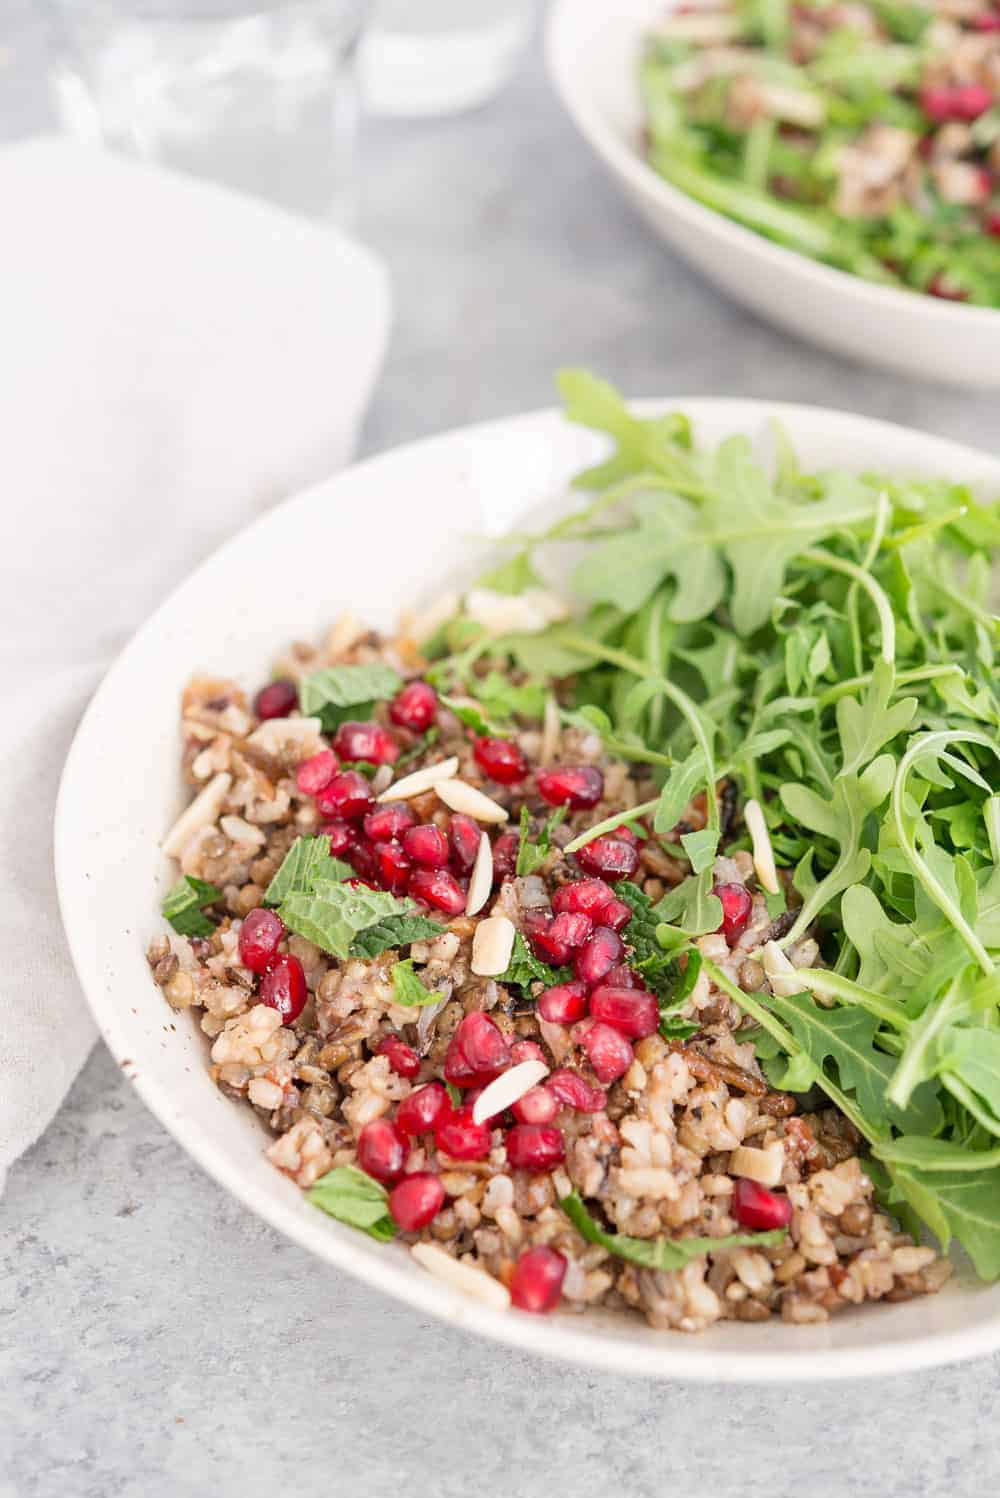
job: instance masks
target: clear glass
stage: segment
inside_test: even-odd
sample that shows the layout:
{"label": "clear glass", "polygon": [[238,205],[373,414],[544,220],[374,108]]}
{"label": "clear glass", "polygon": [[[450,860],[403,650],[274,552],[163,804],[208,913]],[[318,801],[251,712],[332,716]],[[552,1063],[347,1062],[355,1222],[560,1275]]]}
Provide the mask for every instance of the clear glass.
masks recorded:
{"label": "clear glass", "polygon": [[452,113],[482,105],[507,82],[532,31],[536,0],[376,0],[372,25],[361,47],[360,72],[364,102],[374,113],[409,117]]}
{"label": "clear glass", "polygon": [[56,98],[63,127],[76,137],[218,181],[309,215],[350,217],[351,181],[357,119],[355,56],[369,0],[50,0],[57,41]]}

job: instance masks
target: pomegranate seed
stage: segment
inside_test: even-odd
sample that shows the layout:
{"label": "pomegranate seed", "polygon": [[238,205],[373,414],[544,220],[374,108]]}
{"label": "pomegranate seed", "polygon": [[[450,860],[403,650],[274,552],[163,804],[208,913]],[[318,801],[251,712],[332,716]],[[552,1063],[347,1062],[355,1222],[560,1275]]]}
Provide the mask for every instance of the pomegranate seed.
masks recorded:
{"label": "pomegranate seed", "polygon": [[629,879],[637,870],[639,863],[639,854],[634,844],[620,837],[607,834],[594,839],[579,850],[575,856],[580,864],[587,872],[595,875]]}
{"label": "pomegranate seed", "polygon": [[631,907],[625,902],[616,898],[602,911],[600,924],[617,932],[623,929],[632,918],[633,912]]}
{"label": "pomegranate seed", "polygon": [[558,1024],[571,1024],[582,1018],[586,1012],[586,989],[582,982],[570,982],[547,988],[537,999],[537,1014],[545,1021]]}
{"label": "pomegranate seed", "polygon": [[296,773],[296,782],[299,790],[307,795],[314,796],[328,785],[339,767],[339,762],[331,749],[324,749],[299,764]]}
{"label": "pomegranate seed", "polygon": [[948,281],[944,273],[939,272],[932,277],[927,287],[927,293],[940,299],[957,302],[963,302],[968,300],[968,292]]}
{"label": "pomegranate seed", "polygon": [[400,748],[386,728],[373,722],[345,721],[338,726],[333,743],[334,750],[343,760],[364,761],[376,764],[393,763],[400,755]]}
{"label": "pomegranate seed", "polygon": [[498,882],[514,876],[520,844],[519,834],[515,832],[507,832],[498,837],[493,845],[494,882]]}
{"label": "pomegranate seed", "polygon": [[573,881],[560,887],[552,895],[552,908],[555,913],[571,912],[586,914],[596,923],[604,924],[603,913],[608,906],[615,901],[614,892],[604,880],[591,878]]}
{"label": "pomegranate seed", "polygon": [[452,1105],[447,1090],[441,1083],[433,1082],[412,1092],[399,1103],[395,1117],[396,1126],[406,1135],[414,1136],[433,1130],[440,1119],[452,1111]]}
{"label": "pomegranate seed", "polygon": [[574,810],[593,808],[602,798],[604,787],[604,778],[602,772],[592,765],[575,767],[561,766],[550,770],[541,770],[537,773],[536,782],[539,794],[547,804],[555,806],[564,805]]}
{"label": "pomegranate seed", "polygon": [[528,1124],[549,1124],[554,1120],[559,1108],[557,1100],[551,1091],[542,1086],[537,1086],[532,1088],[519,1099],[511,1105],[511,1110],[518,1122]]}
{"label": "pomegranate seed", "polygon": [[418,869],[411,876],[407,891],[416,899],[451,916],[458,915],[464,911],[466,903],[466,894],[450,872],[443,869]]}
{"label": "pomegranate seed", "polygon": [[492,1019],[481,1011],[474,1011],[463,1018],[452,1037],[445,1055],[443,1067],[445,1078],[454,1085],[465,1087],[481,1085],[491,1081],[510,1065],[510,1043]]}
{"label": "pomegranate seed", "polygon": [[602,985],[591,993],[589,1006],[591,1017],[634,1039],[642,1038],[655,1032],[659,1023],[659,1012],[656,998],[646,991],[627,988],[618,988]]}
{"label": "pomegranate seed", "polygon": [[286,954],[278,956],[261,978],[258,996],[259,1002],[277,1010],[284,1025],[290,1025],[298,1018],[305,1006],[308,996],[306,980],[301,962],[294,956]]}
{"label": "pomegranate seed", "polygon": [[1000,12],[992,11],[974,18],[972,23],[975,29],[981,32],[993,32],[1000,31]]}
{"label": "pomegranate seed", "polygon": [[358,1165],[369,1175],[382,1182],[392,1182],[401,1175],[410,1149],[409,1141],[391,1120],[379,1118],[363,1126],[358,1137],[357,1150]]}
{"label": "pomegranate seed", "polygon": [[402,845],[409,859],[414,863],[427,868],[438,869],[445,867],[448,861],[448,846],[446,838],[439,828],[431,823],[411,828],[403,834]]}
{"label": "pomegranate seed", "polygon": [[270,683],[259,691],[254,700],[253,707],[255,715],[262,721],[286,717],[298,707],[298,691],[295,683],[287,679],[280,679]]}
{"label": "pomegranate seed", "polygon": [[550,1170],[565,1159],[565,1148],[562,1134],[556,1126],[543,1124],[517,1124],[508,1133],[505,1140],[508,1162],[513,1169],[524,1169],[534,1173]]}
{"label": "pomegranate seed", "polygon": [[378,1045],[376,1054],[387,1056],[392,1070],[397,1074],[409,1080],[415,1079],[420,1069],[420,1059],[414,1050],[397,1036],[388,1034]]}
{"label": "pomegranate seed", "polygon": [[378,890],[378,886],[374,883],[368,880],[358,877],[352,877],[343,881],[346,887],[355,888],[365,888],[371,890]]}
{"label": "pomegranate seed", "polygon": [[780,1195],[747,1178],[739,1178],[734,1185],[731,1207],[732,1214],[740,1225],[753,1230],[767,1231],[787,1226],[792,1216],[792,1205],[787,1196]]}
{"label": "pomegranate seed", "polygon": [[630,826],[623,824],[616,828],[613,835],[618,838],[634,845],[646,840],[646,833],[641,836]]}
{"label": "pomegranate seed", "polygon": [[365,816],[363,824],[365,835],[374,843],[388,842],[398,840],[404,832],[416,823],[416,815],[406,803],[398,802],[379,806]]}
{"label": "pomegranate seed", "polygon": [[412,864],[403,847],[397,842],[378,843],[372,850],[378,871],[379,883],[384,889],[393,893],[402,893],[407,887],[412,871]]}
{"label": "pomegranate seed", "polygon": [[929,87],[922,90],[920,97],[921,106],[926,114],[937,123],[956,121],[970,123],[990,109],[993,102],[993,95],[990,89],[978,84],[963,84],[953,86]]}
{"label": "pomegranate seed", "polygon": [[518,1063],[528,1060],[536,1060],[548,1065],[545,1053],[537,1042],[530,1040],[518,1040],[511,1046],[511,1063]]}
{"label": "pomegranate seed", "polygon": [[529,939],[535,954],[543,961],[555,966],[561,966],[569,962],[574,951],[588,939],[593,929],[593,923],[587,915],[565,912],[551,918],[546,924],[531,932]]}
{"label": "pomegranate seed", "polygon": [[611,968],[605,976],[604,983],[608,986],[630,989],[645,989],[646,985],[638,974],[625,964],[621,963]]}
{"label": "pomegranate seed", "polygon": [[620,961],[624,953],[623,943],[616,931],[603,925],[597,927],[589,938],[576,954],[573,961],[574,973],[581,982],[590,987],[601,982],[613,966]]}
{"label": "pomegranate seed", "polygon": [[560,1105],[584,1112],[598,1112],[605,1108],[607,1100],[606,1093],[602,1090],[592,1086],[580,1075],[566,1068],[555,1070],[545,1081],[544,1088],[549,1091]]}
{"label": "pomegranate seed", "polygon": [[460,813],[450,817],[448,837],[452,865],[461,874],[468,874],[474,865],[479,847],[481,834],[478,825],[470,818]]}
{"label": "pomegranate seed", "polygon": [[379,865],[375,857],[374,849],[363,838],[355,836],[345,854],[346,860],[365,883],[374,888],[378,888]]}
{"label": "pomegranate seed", "polygon": [[347,821],[336,819],[321,824],[320,831],[328,836],[330,840],[329,849],[331,856],[343,858],[356,839],[356,831]]}
{"label": "pomegranate seed", "polygon": [[752,897],[744,885],[737,883],[719,883],[714,885],[711,892],[719,898],[723,909],[723,920],[717,930],[723,934],[731,947],[745,931],[752,912]]}
{"label": "pomegranate seed", "polygon": [[389,711],[390,718],[393,723],[417,733],[423,733],[436,719],[438,701],[436,692],[428,683],[421,681],[413,681],[404,686],[391,703]]}
{"label": "pomegranate seed", "polygon": [[590,1027],[580,1039],[580,1044],[588,1056],[598,1080],[603,1083],[611,1083],[623,1075],[634,1059],[632,1047],[627,1038],[617,1029],[603,1022],[597,1022]]}
{"label": "pomegranate seed", "polygon": [[285,926],[275,912],[262,907],[251,910],[243,921],[239,934],[238,947],[240,962],[252,972],[261,973],[272,963],[277,955],[278,946],[285,934]]}
{"label": "pomegranate seed", "polygon": [[439,1151],[455,1159],[470,1160],[483,1158],[489,1153],[491,1146],[491,1130],[487,1124],[478,1124],[474,1122],[471,1108],[461,1108],[442,1118],[435,1127],[435,1142]]}
{"label": "pomegranate seed", "polygon": [[395,1185],[389,1195],[388,1203],[390,1214],[403,1232],[417,1232],[429,1224],[444,1205],[446,1192],[438,1176],[430,1172],[415,1172],[406,1176]]}
{"label": "pomegranate seed", "polygon": [[542,1314],[552,1311],[559,1303],[567,1262],[561,1253],[544,1244],[525,1251],[518,1259],[509,1287],[512,1304],[522,1310]]}
{"label": "pomegranate seed", "polygon": [[988,213],[985,218],[984,226],[986,233],[993,237],[1000,237],[1000,211],[995,210]]}
{"label": "pomegranate seed", "polygon": [[346,770],[338,772],[319,793],[316,798],[317,808],[322,816],[358,821],[373,809],[374,804],[369,783],[359,771]]}
{"label": "pomegranate seed", "polygon": [[505,785],[517,783],[525,778],[529,772],[529,763],[520,748],[512,741],[496,738],[478,738],[474,747],[474,758],[484,773],[497,783]]}

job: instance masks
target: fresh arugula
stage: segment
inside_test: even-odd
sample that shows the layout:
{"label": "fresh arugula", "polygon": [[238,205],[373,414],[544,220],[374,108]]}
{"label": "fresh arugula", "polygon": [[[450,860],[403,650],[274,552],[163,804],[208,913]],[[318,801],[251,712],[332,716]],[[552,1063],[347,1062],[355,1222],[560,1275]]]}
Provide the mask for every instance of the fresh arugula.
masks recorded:
{"label": "fresh arugula", "polygon": [[223,891],[215,886],[193,876],[184,875],[174,884],[164,897],[161,908],[162,913],[177,933],[189,937],[208,937],[215,929],[215,923],[205,915],[204,909],[223,897]]}
{"label": "fresh arugula", "polygon": [[390,1241],[397,1234],[397,1227],[389,1212],[387,1190],[378,1182],[355,1166],[338,1166],[319,1178],[308,1193],[309,1201],[335,1219],[365,1232],[380,1242]]}
{"label": "fresh arugula", "polygon": [[785,1229],[756,1233],[733,1234],[716,1238],[640,1239],[603,1230],[590,1214],[578,1193],[574,1192],[559,1200],[560,1207],[583,1238],[615,1255],[645,1267],[668,1272],[679,1269],[701,1257],[739,1247],[766,1247],[778,1245],[785,1237]]}

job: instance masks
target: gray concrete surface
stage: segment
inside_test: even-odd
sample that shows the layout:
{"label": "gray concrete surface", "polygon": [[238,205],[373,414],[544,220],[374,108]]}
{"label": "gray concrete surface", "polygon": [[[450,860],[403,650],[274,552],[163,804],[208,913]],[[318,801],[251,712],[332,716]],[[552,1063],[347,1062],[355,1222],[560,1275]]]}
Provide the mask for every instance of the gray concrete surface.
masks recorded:
{"label": "gray concrete surface", "polygon": [[[464,1338],[326,1269],[261,1225],[198,1171],[139,1103],[103,1051],[96,1051],[46,1138],[13,1170],[0,1215],[0,1498],[251,1498],[266,1494],[516,1498],[684,1495],[691,1497],[968,1498],[1000,1479],[1000,1359],[879,1383],[800,1390],[653,1386],[559,1367]],[[393,268],[398,306],[394,344],[363,438],[366,452],[445,426],[550,402],[552,370],[564,362],[586,362],[633,392],[747,393],[857,408],[1000,449],[995,398],[949,392],[860,370],[791,341],[724,301],[653,243],[594,166],[549,97],[538,59],[530,59],[512,87],[488,109],[458,121],[370,127],[364,141],[362,231]],[[49,118],[43,90],[44,43],[33,0],[0,0],[0,140],[43,129]]]}

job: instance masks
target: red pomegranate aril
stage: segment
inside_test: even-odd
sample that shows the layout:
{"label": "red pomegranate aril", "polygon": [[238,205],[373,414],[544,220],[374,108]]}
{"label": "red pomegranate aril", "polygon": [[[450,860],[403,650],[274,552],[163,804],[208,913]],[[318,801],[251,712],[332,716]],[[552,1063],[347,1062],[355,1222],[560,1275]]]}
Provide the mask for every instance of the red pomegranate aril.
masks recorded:
{"label": "red pomegranate aril", "polygon": [[566,806],[573,810],[593,808],[602,798],[604,787],[603,773],[594,766],[560,766],[549,770],[539,770],[536,776],[536,783],[539,794],[546,803],[553,806]]}
{"label": "red pomegranate aril", "polygon": [[624,963],[620,963],[609,969],[603,981],[605,985],[619,988],[644,990],[646,985],[640,976]]}
{"label": "red pomegranate aril", "polygon": [[412,1092],[398,1104],[394,1120],[399,1130],[408,1136],[416,1136],[434,1129],[439,1121],[453,1110],[447,1090],[441,1083],[432,1082]]}
{"label": "red pomegranate aril", "polygon": [[981,32],[995,32],[1000,31],[1000,11],[991,11],[973,18],[972,24],[975,29]]}
{"label": "red pomegranate aril", "polygon": [[379,883],[383,889],[393,893],[401,893],[406,890],[412,871],[412,863],[402,846],[395,841],[374,845],[373,854],[377,866]]}
{"label": "red pomegranate aril", "polygon": [[741,1226],[754,1230],[766,1231],[786,1227],[792,1218],[792,1205],[787,1196],[780,1195],[747,1178],[740,1178],[735,1183],[731,1205],[732,1214]]}
{"label": "red pomegranate aril", "polygon": [[497,838],[492,847],[494,875],[494,881],[499,882],[504,879],[514,877],[520,844],[519,834],[515,832],[507,832]]}
{"label": "red pomegranate aril", "polygon": [[506,785],[517,783],[526,777],[530,768],[527,758],[517,744],[509,740],[485,737],[477,739],[474,748],[475,761],[487,776],[499,784]]}
{"label": "red pomegranate aril", "polygon": [[331,856],[344,858],[349,848],[356,842],[356,830],[351,824],[343,820],[337,819],[321,824],[319,831],[330,838],[329,849]]}
{"label": "red pomegranate aril", "polygon": [[379,886],[369,880],[359,877],[351,877],[343,881],[346,887],[353,888],[364,888],[377,891]]}
{"label": "red pomegranate aril", "polygon": [[571,912],[586,914],[596,923],[607,924],[604,920],[604,911],[615,899],[613,891],[603,880],[591,878],[573,881],[558,888],[552,895],[552,908],[555,913]]}
{"label": "red pomegranate aril", "polygon": [[416,1232],[427,1226],[442,1208],[446,1197],[445,1190],[438,1176],[430,1172],[415,1172],[403,1177],[393,1188],[389,1194],[388,1203],[390,1214],[403,1232]]}
{"label": "red pomegranate aril", "polygon": [[415,1051],[397,1036],[388,1034],[377,1047],[377,1054],[384,1055],[388,1058],[391,1069],[397,1074],[411,1081],[418,1075],[420,1068],[420,1059]]}
{"label": "red pomegranate aril", "polygon": [[510,1106],[511,1110],[518,1122],[528,1124],[550,1124],[559,1112],[559,1105],[554,1095],[546,1087],[536,1085]]}
{"label": "red pomegranate aril", "polygon": [[444,868],[448,862],[448,845],[444,833],[432,823],[411,828],[403,834],[401,841],[407,857],[415,864],[432,869]]}
{"label": "red pomegranate aril", "polygon": [[240,962],[254,973],[263,973],[276,958],[278,946],[285,934],[285,925],[274,911],[260,907],[250,911],[245,918],[239,931],[238,946]]}
{"label": "red pomegranate aril", "polygon": [[587,1055],[599,1081],[606,1084],[615,1081],[627,1071],[634,1058],[633,1049],[628,1039],[617,1029],[599,1020],[592,1025],[580,1039],[580,1044]]}
{"label": "red pomegranate aril", "polygon": [[353,770],[342,770],[334,775],[316,797],[317,808],[323,817],[339,818],[357,822],[373,809],[374,804],[369,783],[360,772]]}
{"label": "red pomegranate aril", "polygon": [[291,1025],[299,1016],[307,1003],[308,993],[304,971],[301,962],[293,955],[285,954],[277,957],[261,978],[258,996],[259,1002],[277,1010],[284,1025]]}
{"label": "red pomegranate aril", "polygon": [[382,1182],[392,1182],[401,1175],[410,1149],[409,1141],[392,1121],[384,1118],[378,1118],[363,1126],[358,1137],[357,1156],[359,1167],[372,1177]]}
{"label": "red pomegranate aril", "polygon": [[436,719],[438,699],[434,688],[424,681],[413,681],[404,686],[390,704],[389,717],[393,723],[417,733],[424,733]]}
{"label": "red pomegranate aril", "polygon": [[993,95],[990,89],[980,84],[969,83],[949,86],[927,87],[921,91],[920,102],[925,114],[937,123],[952,122],[971,123],[989,110],[993,103]]}
{"label": "red pomegranate aril", "polygon": [[286,717],[298,707],[298,689],[294,682],[287,679],[278,679],[268,684],[257,693],[253,703],[253,709],[257,718],[262,721]]}
{"label": "red pomegranate aril", "polygon": [[575,855],[581,867],[591,874],[618,879],[630,879],[637,869],[639,864],[639,854],[635,845],[610,833],[596,838],[581,848]]}
{"label": "red pomegranate aril", "polygon": [[927,286],[927,293],[937,298],[955,302],[964,302],[968,300],[969,293],[964,289],[949,281],[945,273],[939,272],[931,278]]}
{"label": "red pomegranate aril", "polygon": [[589,917],[582,914],[565,912],[555,916],[546,924],[533,931],[529,938],[533,951],[542,961],[555,966],[562,966],[570,961],[574,952],[588,939],[593,929],[593,924]]}
{"label": "red pomegranate aril", "polygon": [[565,1157],[565,1146],[561,1131],[553,1125],[539,1124],[516,1124],[507,1134],[505,1142],[508,1162],[512,1168],[538,1173],[549,1170],[562,1163]]}
{"label": "red pomegranate aril", "polygon": [[519,1040],[514,1042],[511,1048],[511,1064],[518,1064],[527,1060],[537,1060],[547,1065],[548,1061],[541,1047],[537,1042],[530,1040]]}
{"label": "red pomegranate aril", "polygon": [[539,1245],[524,1252],[517,1261],[509,1286],[512,1305],[522,1310],[538,1314],[545,1314],[555,1309],[561,1297],[562,1286],[568,1262],[561,1253],[545,1245]]}
{"label": "red pomegranate aril", "polygon": [[1000,210],[994,210],[987,213],[984,222],[984,228],[987,234],[993,237],[1000,237]]}
{"label": "red pomegranate aril", "polygon": [[298,789],[304,794],[314,796],[328,785],[339,767],[339,762],[331,749],[324,749],[299,764],[296,771],[296,781]]}
{"label": "red pomegranate aril", "polygon": [[633,912],[631,907],[625,902],[616,898],[601,912],[600,925],[608,927],[617,932],[622,930],[632,918]]}
{"label": "red pomegranate aril", "polygon": [[354,837],[344,856],[346,860],[364,882],[374,888],[379,888],[380,869],[373,847],[360,837]]}
{"label": "red pomegranate aril", "polygon": [[606,1093],[601,1089],[594,1087],[578,1074],[566,1068],[561,1068],[549,1074],[544,1083],[544,1089],[552,1095],[560,1105],[584,1112],[598,1112],[605,1108],[607,1100]]}
{"label": "red pomegranate aril", "polygon": [[587,1011],[585,984],[578,982],[569,982],[550,987],[540,994],[537,1001],[537,1012],[540,1018],[548,1022],[558,1024],[571,1024],[584,1017]]}
{"label": "red pomegranate aril", "polygon": [[719,898],[723,909],[723,920],[717,931],[722,933],[730,946],[734,945],[746,928],[752,913],[752,897],[744,885],[735,883],[718,883],[714,885],[711,892]]}
{"label": "red pomegranate aril", "polygon": [[408,893],[425,904],[448,915],[455,916],[465,911],[466,895],[456,879],[447,869],[417,869],[411,876],[408,887]]}
{"label": "red pomegranate aril", "polygon": [[469,874],[473,868],[480,844],[481,831],[478,825],[470,818],[459,813],[450,817],[448,836],[451,865],[461,874]]}
{"label": "red pomegranate aril", "polygon": [[492,1141],[490,1127],[486,1124],[479,1124],[473,1121],[471,1108],[461,1108],[442,1118],[435,1127],[435,1143],[439,1151],[455,1159],[471,1160],[484,1158],[490,1151]]}
{"label": "red pomegranate aril", "polygon": [[406,831],[416,823],[416,815],[406,803],[396,802],[377,807],[366,815],[363,822],[364,834],[374,843],[398,841]]}
{"label": "red pomegranate aril", "polygon": [[608,927],[602,925],[597,927],[573,957],[573,967],[576,978],[587,986],[592,987],[602,981],[613,966],[619,962],[624,954],[624,946],[617,932]]}
{"label": "red pomegranate aril", "polygon": [[589,1004],[590,1015],[596,1020],[633,1039],[639,1039],[652,1034],[657,1030],[659,1022],[659,1009],[655,996],[645,991],[628,988],[618,988],[602,985],[591,993]]}
{"label": "red pomegranate aril", "polygon": [[510,1044],[493,1020],[481,1011],[473,1011],[461,1020],[446,1050],[443,1067],[445,1078],[454,1085],[465,1088],[482,1085],[499,1075],[510,1065]]}
{"label": "red pomegranate aril", "polygon": [[337,729],[333,742],[334,751],[344,760],[361,761],[377,764],[391,764],[399,757],[400,748],[388,730],[381,725],[370,721],[344,721]]}

